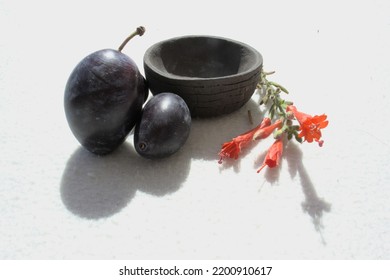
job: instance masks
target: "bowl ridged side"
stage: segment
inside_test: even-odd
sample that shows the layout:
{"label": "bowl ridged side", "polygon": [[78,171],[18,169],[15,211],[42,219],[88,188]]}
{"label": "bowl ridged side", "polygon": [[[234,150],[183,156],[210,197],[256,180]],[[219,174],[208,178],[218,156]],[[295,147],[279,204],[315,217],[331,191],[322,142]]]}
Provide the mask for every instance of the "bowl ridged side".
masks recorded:
{"label": "bowl ridged side", "polygon": [[150,89],[153,95],[163,92],[172,92],[177,94],[183,98],[187,104],[191,112],[192,117],[212,117],[230,113],[240,108],[250,99],[254,92],[260,77],[261,66],[258,70],[247,75],[234,79],[227,78],[215,79],[209,82],[202,82],[196,81],[190,82],[186,81],[184,84],[177,80],[172,80],[166,77],[160,75],[153,71],[145,64],[145,74],[150,86]]}

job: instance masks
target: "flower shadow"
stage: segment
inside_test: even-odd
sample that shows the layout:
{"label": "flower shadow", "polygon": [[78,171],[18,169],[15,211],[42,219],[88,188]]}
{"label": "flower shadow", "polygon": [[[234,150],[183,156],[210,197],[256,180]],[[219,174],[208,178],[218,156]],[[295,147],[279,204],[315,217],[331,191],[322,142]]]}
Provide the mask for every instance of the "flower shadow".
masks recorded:
{"label": "flower shadow", "polygon": [[317,231],[321,233],[321,232],[324,227],[322,221],[322,219],[324,212],[330,212],[331,208],[331,204],[327,202],[323,199],[319,197],[316,191],[313,183],[307,171],[302,162],[302,152],[298,146],[294,143],[290,142],[287,146],[285,152],[285,156],[287,160],[288,164],[288,170],[290,174],[291,178],[295,178],[297,174],[299,176],[303,192],[306,200],[302,204],[302,208],[304,212],[308,214],[311,218],[314,226]]}
{"label": "flower shadow", "polygon": [[61,199],[68,210],[79,217],[90,219],[97,219],[110,217],[125,207],[132,199],[138,190],[156,196],[163,196],[178,190],[183,182],[189,174],[190,166],[190,159],[181,153],[178,153],[166,159],[154,161],[145,159],[138,156],[131,145],[125,143],[111,154],[101,157],[92,154],[80,147],[72,154],[63,173],[60,188]]}

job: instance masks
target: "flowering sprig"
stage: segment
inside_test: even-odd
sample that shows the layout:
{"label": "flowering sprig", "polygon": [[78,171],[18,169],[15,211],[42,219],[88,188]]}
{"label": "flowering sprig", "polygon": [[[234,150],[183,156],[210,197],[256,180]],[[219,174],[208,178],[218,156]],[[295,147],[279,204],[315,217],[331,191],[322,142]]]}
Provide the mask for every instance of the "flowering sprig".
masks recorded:
{"label": "flowering sprig", "polygon": [[[269,149],[266,155],[263,163],[257,172],[259,172],[266,166],[272,168],[278,166],[283,152],[283,143],[284,139],[291,140],[293,138],[300,143],[306,142],[310,143],[314,141],[318,143],[321,148],[323,144],[321,129],[326,128],[328,123],[326,114],[312,116],[298,110],[293,104],[293,102],[281,98],[280,93],[288,94],[287,89],[277,83],[268,80],[267,77],[275,72],[266,72],[262,71],[257,87],[257,91],[261,96],[260,104],[265,106],[268,111],[268,117],[265,117],[259,125],[252,129],[234,138],[230,141],[223,144],[219,154],[220,158],[219,163],[222,163],[224,159],[229,158],[237,159],[242,149],[247,146],[250,142],[266,138],[273,133],[275,141]],[[299,124],[294,124],[295,119]]]}

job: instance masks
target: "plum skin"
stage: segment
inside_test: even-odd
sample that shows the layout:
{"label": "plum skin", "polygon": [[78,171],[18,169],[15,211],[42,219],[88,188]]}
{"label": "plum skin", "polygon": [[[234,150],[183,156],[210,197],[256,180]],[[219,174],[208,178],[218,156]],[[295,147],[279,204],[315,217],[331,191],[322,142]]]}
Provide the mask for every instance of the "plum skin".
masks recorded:
{"label": "plum skin", "polygon": [[134,137],[134,145],[137,152],[143,157],[151,159],[158,159],[167,157],[177,152],[185,143],[189,136],[191,124],[191,115],[188,107],[183,99],[179,96],[172,93],[164,92],[153,96],[146,104],[143,109],[141,117],[135,126]]}
{"label": "plum skin", "polygon": [[67,82],[64,97],[64,105],[66,117],[70,128],[72,132],[81,145],[91,152],[98,155],[104,155],[109,153],[116,149],[125,139],[141,115],[142,106],[147,97],[148,92],[148,88],[134,61],[126,55],[118,51],[110,49],[105,49],[93,53],[84,58],[75,68],[72,72]]}

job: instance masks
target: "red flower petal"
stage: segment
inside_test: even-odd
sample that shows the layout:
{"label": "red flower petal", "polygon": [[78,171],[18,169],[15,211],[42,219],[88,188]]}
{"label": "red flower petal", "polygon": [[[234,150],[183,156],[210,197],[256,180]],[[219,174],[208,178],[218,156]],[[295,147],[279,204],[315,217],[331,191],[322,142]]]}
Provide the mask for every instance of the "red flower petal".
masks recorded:
{"label": "red flower petal", "polygon": [[259,169],[257,171],[258,174],[265,166],[267,166],[271,168],[275,167],[279,165],[280,161],[283,151],[283,143],[282,139],[279,139],[275,141],[269,149],[267,153],[263,163]]}
{"label": "red flower petal", "polygon": [[253,139],[253,135],[259,131],[260,131],[271,125],[271,120],[268,118],[264,118],[260,124],[256,127],[234,138],[230,141],[223,144],[220,152],[219,153],[220,158],[218,162],[221,164],[224,158],[232,158],[237,159],[242,148],[248,145]]}
{"label": "red flower petal", "polygon": [[287,111],[291,111],[294,115],[297,120],[300,124],[300,129],[301,131],[298,136],[306,141],[310,143],[314,141],[318,142],[321,147],[324,142],[320,139],[322,135],[321,130],[322,129],[328,126],[327,116],[325,114],[312,116],[301,112],[297,110],[295,106],[291,105],[287,107]]}
{"label": "red flower petal", "polygon": [[280,128],[282,125],[282,120],[278,119],[275,123],[264,128],[260,129],[255,132],[253,136],[253,140],[257,140],[267,138],[276,128]]}

